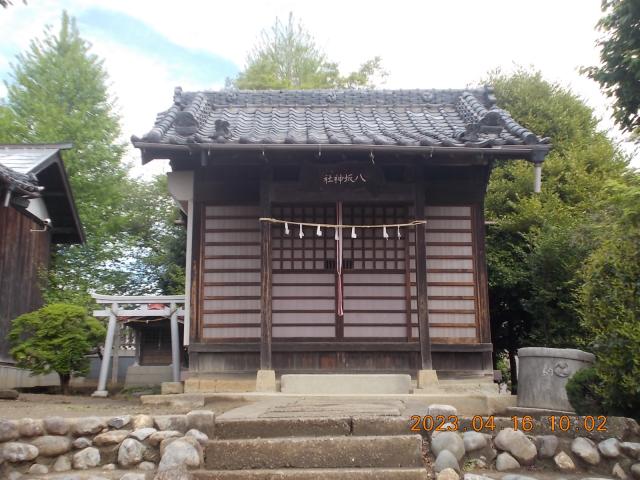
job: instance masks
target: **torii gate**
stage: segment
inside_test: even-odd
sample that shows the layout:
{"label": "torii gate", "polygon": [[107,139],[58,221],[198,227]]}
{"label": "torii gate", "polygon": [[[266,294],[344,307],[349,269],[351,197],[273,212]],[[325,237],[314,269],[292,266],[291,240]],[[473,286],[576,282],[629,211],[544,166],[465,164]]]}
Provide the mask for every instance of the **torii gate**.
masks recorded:
{"label": "torii gate", "polygon": [[[95,397],[106,397],[108,393],[106,387],[108,373],[114,341],[118,330],[116,326],[118,318],[139,317],[163,317],[170,318],[172,357],[172,373],[174,382],[180,382],[180,348],[181,344],[179,336],[178,317],[184,315],[185,295],[161,296],[111,296],[94,294],[93,297],[98,304],[105,305],[104,310],[95,310],[92,316],[109,318],[104,348],[104,353],[101,364],[97,390],[91,395]],[[169,306],[163,309],[149,309],[149,304],[162,304]],[[135,308],[122,308],[126,305]]]}

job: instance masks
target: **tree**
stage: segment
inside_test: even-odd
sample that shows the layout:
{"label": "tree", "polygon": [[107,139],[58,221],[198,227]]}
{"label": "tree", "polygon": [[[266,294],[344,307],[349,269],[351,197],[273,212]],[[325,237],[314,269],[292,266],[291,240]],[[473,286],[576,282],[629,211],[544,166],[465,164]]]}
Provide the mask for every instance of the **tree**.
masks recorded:
{"label": "tree", "polygon": [[614,99],[614,117],[617,123],[624,131],[640,133],[640,3],[636,0],[602,0],[602,9],[604,16],[598,23],[598,29],[606,35],[596,43],[600,48],[601,65],[597,67],[591,67],[582,70],[591,78],[598,82],[606,95]]}
{"label": "tree", "polygon": [[580,314],[592,348],[597,358],[594,370],[598,378],[597,393],[603,402],[607,414],[639,418],[640,404],[640,320],[640,175],[636,175],[632,185],[615,182],[607,183],[608,200],[600,207],[605,216],[600,229],[601,243],[589,258],[583,271],[583,284],[578,293]]}
{"label": "tree", "polygon": [[[122,162],[124,144],[121,139],[120,124],[107,88],[108,77],[101,60],[91,52],[90,45],[81,38],[74,20],[63,12],[60,30],[55,34],[48,26],[42,39],[33,39],[27,51],[19,55],[12,67],[11,80],[7,84],[8,95],[5,108],[0,108],[0,125],[8,124],[7,135],[11,141],[30,142],[73,142],[73,149],[64,153],[64,159],[69,175],[80,217],[87,235],[87,245],[57,246],[45,279],[46,289],[44,296],[47,302],[68,302],[83,305],[91,304],[90,290],[121,294],[159,293],[159,278],[149,275],[160,271],[146,268],[145,255],[152,255],[155,240],[150,232],[158,232],[156,226],[168,213],[150,207],[159,205],[151,195],[161,194],[158,189],[129,177],[129,166]],[[165,186],[163,208],[175,209],[168,201],[168,193]]]}
{"label": "tree", "polygon": [[326,55],[316,44],[314,40],[301,23],[296,23],[291,12],[286,25],[277,17],[270,31],[263,31],[260,39],[247,58],[247,64],[244,71],[239,73],[235,79],[226,81],[229,86],[239,89],[317,89],[373,87],[376,77],[383,77],[387,74],[382,69],[380,57],[375,57],[363,63],[359,69],[346,75],[341,75],[337,63],[329,61]]}
{"label": "tree", "polygon": [[55,371],[59,376],[62,392],[68,393],[71,375],[87,375],[89,367],[88,354],[95,350],[103,341],[106,333],[104,326],[96,319],[87,315],[86,310],[82,307],[66,304],[51,304],[40,309],[20,316],[13,321],[9,335],[11,347],[10,353],[15,359],[18,367],[28,369],[34,374],[47,374]]}
{"label": "tree", "polygon": [[492,223],[487,230],[487,245],[492,333],[496,351],[508,350],[512,366],[511,371],[515,375],[515,354],[521,346],[577,347],[586,345],[575,295],[581,286],[580,273],[584,261],[597,245],[595,230],[599,220],[599,212],[593,207],[608,196],[603,186],[611,179],[624,181],[629,174],[626,160],[597,126],[597,121],[591,109],[567,89],[544,80],[539,72],[519,70],[510,76],[494,71],[486,82],[494,86],[499,105],[509,111],[518,122],[540,135],[550,137],[553,147],[543,166],[543,188],[540,194],[533,194],[533,174],[531,166],[523,162],[503,162],[495,164],[486,199],[486,217]]}

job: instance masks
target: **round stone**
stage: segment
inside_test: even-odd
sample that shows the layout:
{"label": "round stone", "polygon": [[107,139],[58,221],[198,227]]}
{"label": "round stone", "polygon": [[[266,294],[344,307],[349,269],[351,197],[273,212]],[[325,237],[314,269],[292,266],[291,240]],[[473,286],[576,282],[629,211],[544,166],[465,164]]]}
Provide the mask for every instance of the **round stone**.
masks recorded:
{"label": "round stone", "polygon": [[631,466],[630,471],[634,479],[640,480],[640,463],[636,463]]}
{"label": "round stone", "polygon": [[127,438],[121,444],[118,451],[118,464],[126,468],[139,464],[143,459],[143,454],[146,447],[138,441],[132,438]]}
{"label": "round stone", "polygon": [[83,470],[95,467],[100,464],[100,453],[98,449],[94,447],[88,447],[74,454],[72,463],[74,469]]}
{"label": "round stone", "polygon": [[450,431],[448,432],[442,432],[437,436],[432,438],[431,447],[432,452],[436,457],[444,450],[448,450],[455,456],[458,461],[462,459],[465,453],[465,447],[464,442],[460,435],[456,432]]}
{"label": "round stone", "polygon": [[2,447],[2,456],[6,461],[14,463],[28,461],[35,459],[39,453],[38,448],[29,444],[18,442],[7,442]]}
{"label": "round stone", "polygon": [[18,422],[19,433],[21,437],[32,437],[42,435],[44,434],[44,428],[42,420],[36,420],[29,418],[24,418]]}
{"label": "round stone", "polygon": [[130,415],[122,415],[124,416],[120,416],[114,417],[108,420],[107,425],[113,428],[118,429],[122,429],[122,428],[130,423],[132,418]]}
{"label": "round stone", "polygon": [[561,451],[554,457],[554,461],[556,465],[561,471],[565,472],[569,472],[575,470],[575,465],[572,459],[565,452]]}
{"label": "round stone", "polygon": [[494,444],[500,449],[509,452],[521,464],[528,465],[533,463],[537,455],[537,450],[535,444],[525,436],[522,431],[506,428],[508,429],[501,430],[494,440]]}
{"label": "round stone", "polygon": [[574,439],[571,445],[571,451],[582,460],[591,465],[597,465],[600,461],[600,455],[593,441],[587,438],[583,437],[579,437]]}
{"label": "round stone", "polygon": [[84,437],[79,437],[72,442],[72,446],[76,449],[83,449],[92,446],[92,440],[88,438]]}
{"label": "round stone", "polygon": [[446,468],[438,473],[436,479],[437,480],[459,480],[460,478],[457,472],[454,470],[450,468]]}
{"label": "round stone", "polygon": [[621,442],[620,446],[623,452],[630,457],[640,461],[640,443],[636,442]]}
{"label": "round stone", "polygon": [[136,430],[144,428],[149,428],[154,427],[154,421],[152,416],[144,414],[140,414],[133,417],[133,425],[132,423],[133,430]]}
{"label": "round stone", "polygon": [[146,471],[150,471],[155,470],[156,466],[154,463],[148,461],[144,461],[139,464],[138,465],[138,469]]}
{"label": "round stone", "polygon": [[97,435],[93,440],[93,444],[97,446],[103,446],[119,444],[131,433],[129,430],[113,430]]}
{"label": "round stone", "polygon": [[600,442],[598,445],[598,450],[604,457],[609,458],[617,458],[620,454],[620,442],[615,438],[610,438]]}
{"label": "round stone", "polygon": [[52,470],[55,472],[62,472],[66,471],[71,470],[71,461],[69,456],[67,455],[63,455],[59,457],[58,457],[54,463],[53,462]]}
{"label": "round stone", "polygon": [[41,437],[35,438],[31,443],[38,448],[40,455],[47,457],[57,456],[68,452],[71,450],[72,444],[71,440],[65,436],[46,435]]}
{"label": "round stone", "polygon": [[29,474],[39,475],[43,475],[49,473],[49,469],[46,465],[38,464],[37,463],[32,465],[31,466],[28,471]]}
{"label": "round stone", "polygon": [[157,446],[164,440],[168,438],[179,438],[183,436],[182,432],[171,430],[166,431],[161,431],[152,433],[147,439],[147,443],[152,446]]}
{"label": "round stone", "polygon": [[43,424],[45,429],[48,434],[53,435],[66,435],[69,431],[70,426],[68,420],[62,417],[58,416],[53,416],[51,417],[47,417],[43,420]]}
{"label": "round stone", "polygon": [[198,467],[200,464],[200,455],[196,447],[189,442],[182,439],[178,439],[167,445],[161,459],[159,466],[159,470],[165,470],[175,466],[184,465],[187,467]]}
{"label": "round stone", "polygon": [[487,439],[485,435],[479,432],[472,431],[463,433],[463,440],[465,452],[469,452],[481,449],[487,446]]}
{"label": "round stone", "polygon": [[73,427],[73,431],[76,436],[89,435],[97,434],[102,431],[106,427],[106,423],[101,419],[97,417],[88,417],[76,419]]}
{"label": "round stone", "polygon": [[619,463],[615,463],[612,470],[612,476],[618,479],[622,480],[626,480],[628,477]]}
{"label": "round stone", "polygon": [[190,429],[185,435],[185,437],[190,437],[196,439],[203,447],[206,446],[207,442],[209,441],[209,437],[207,435],[200,431],[195,429]]}
{"label": "round stone", "polygon": [[496,463],[496,469],[499,471],[504,471],[516,469],[520,468],[520,463],[507,452],[502,452],[497,456]]}
{"label": "round stone", "polygon": [[19,433],[17,424],[15,421],[6,419],[0,418],[0,442],[5,442],[13,440],[19,438]]}
{"label": "round stone", "polygon": [[448,450],[442,450],[437,456],[433,466],[435,472],[438,473],[447,469],[450,469],[459,472],[460,468],[458,460],[453,453]]}

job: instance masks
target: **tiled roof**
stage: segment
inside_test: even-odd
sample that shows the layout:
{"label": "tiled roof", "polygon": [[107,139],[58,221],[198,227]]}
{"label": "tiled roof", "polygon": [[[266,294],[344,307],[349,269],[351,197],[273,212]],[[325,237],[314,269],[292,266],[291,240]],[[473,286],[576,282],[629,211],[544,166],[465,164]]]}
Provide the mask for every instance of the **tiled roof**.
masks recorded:
{"label": "tiled roof", "polygon": [[462,147],[490,147],[508,145],[534,145],[548,142],[515,122],[509,113],[497,107],[491,89],[467,90],[312,90],[290,91],[239,91],[183,92],[179,86],[175,90],[173,106],[158,115],[154,127],[143,137],[132,137],[133,143],[178,144],[321,144]]}
{"label": "tiled roof", "polygon": [[24,197],[32,198],[40,196],[41,189],[38,185],[38,181],[36,177],[33,173],[25,174],[3,165],[1,156],[0,158],[0,192],[5,189]]}

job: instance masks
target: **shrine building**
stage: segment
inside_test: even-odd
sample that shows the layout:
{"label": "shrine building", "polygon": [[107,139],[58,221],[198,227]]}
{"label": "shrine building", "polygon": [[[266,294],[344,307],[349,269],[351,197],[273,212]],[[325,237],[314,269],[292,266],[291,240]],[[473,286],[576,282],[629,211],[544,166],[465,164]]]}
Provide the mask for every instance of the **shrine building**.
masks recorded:
{"label": "shrine building", "polygon": [[485,243],[484,197],[494,161],[525,160],[532,163],[539,189],[541,165],[550,146],[497,106],[491,89],[463,90],[345,90],[184,92],[177,87],[171,107],[158,115],[153,128],[141,138],[132,137],[133,145],[140,150],[143,164],[158,159],[170,159],[169,189],[187,217],[187,276],[184,344],[189,352],[189,379],[227,374],[356,373],[420,373],[493,375]]}

